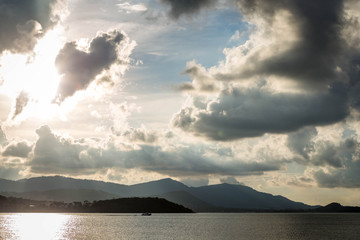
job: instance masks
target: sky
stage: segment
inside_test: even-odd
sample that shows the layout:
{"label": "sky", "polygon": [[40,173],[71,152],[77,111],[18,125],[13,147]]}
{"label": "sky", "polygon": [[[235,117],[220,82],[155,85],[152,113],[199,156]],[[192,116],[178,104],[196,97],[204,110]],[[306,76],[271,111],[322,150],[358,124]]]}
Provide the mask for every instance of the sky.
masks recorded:
{"label": "sky", "polygon": [[60,175],[70,177],[133,184],[170,177],[191,186],[226,183],[247,185],[259,191],[280,195],[309,204],[327,204],[335,201],[345,205],[360,205],[360,12],[360,2],[355,0],[124,0],[0,0],[0,178],[15,180],[32,177]]}

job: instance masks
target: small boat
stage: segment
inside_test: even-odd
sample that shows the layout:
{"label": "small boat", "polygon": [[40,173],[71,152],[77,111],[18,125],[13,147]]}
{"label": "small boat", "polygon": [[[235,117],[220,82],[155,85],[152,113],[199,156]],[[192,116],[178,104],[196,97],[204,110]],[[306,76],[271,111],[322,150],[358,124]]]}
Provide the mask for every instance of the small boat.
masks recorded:
{"label": "small boat", "polygon": [[151,216],[153,214],[149,213],[142,213],[142,216]]}

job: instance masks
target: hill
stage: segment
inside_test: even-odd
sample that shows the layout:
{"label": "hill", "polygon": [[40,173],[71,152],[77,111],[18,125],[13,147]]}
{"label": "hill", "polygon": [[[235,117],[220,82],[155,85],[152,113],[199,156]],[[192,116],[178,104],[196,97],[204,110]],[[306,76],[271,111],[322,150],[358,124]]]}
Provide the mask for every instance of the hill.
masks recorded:
{"label": "hill", "polygon": [[[6,192],[7,196],[24,196],[32,199],[47,200],[47,198],[43,198],[37,197],[35,192],[42,196],[46,195],[57,201],[80,201],[79,195],[81,191],[88,191],[87,200],[102,200],[114,196],[122,198],[135,197],[147,197],[154,196],[161,197],[197,211],[203,212],[226,211],[249,211],[253,210],[258,211],[299,210],[313,209],[315,207],[298,202],[293,201],[281,196],[275,196],[270,194],[257,191],[247,186],[226,184],[221,184],[199,187],[189,187],[170,178],[133,185],[125,185],[99,181],[68,178],[57,176],[51,177],[43,177],[24,179],[17,181],[12,181],[0,179],[0,192]],[[62,192],[62,194],[49,193],[49,191]],[[13,195],[8,193],[13,191]],[[60,196],[63,194],[67,196]]]}
{"label": "hill", "polygon": [[320,207],[313,209],[313,212],[318,212],[335,213],[339,213],[344,212],[342,213],[349,212],[356,212],[360,213],[360,207],[343,206],[340,204],[334,202],[322,207]]}
{"label": "hill", "polygon": [[28,199],[42,201],[57,201],[69,203],[72,202],[76,202],[91,201],[111,199],[118,198],[118,196],[113,194],[98,190],[84,189],[56,189],[52,190],[41,191],[23,192],[0,192],[1,195],[8,197],[12,197]]}
{"label": "hill", "polygon": [[13,181],[2,179],[0,179],[0,192],[17,192],[21,193],[25,192],[42,191],[61,189],[84,189],[99,190],[116,195],[119,193],[127,195],[128,190],[128,186],[126,185],[100,181],[78,179],[68,178],[60,176],[53,176],[49,177],[38,177],[26,179],[22,179],[17,181]]}
{"label": "hill", "polygon": [[69,203],[45,201],[39,201],[10,197],[8,198],[0,195],[0,212],[50,212],[48,213],[56,212],[91,213],[142,213],[146,212],[157,213],[192,213],[193,211],[182,206],[160,198],[123,198],[90,202],[85,201],[84,203],[79,202]]}
{"label": "hill", "polygon": [[89,212],[106,213],[143,213],[147,212],[154,213],[192,213],[193,211],[183,206],[169,201],[164,199],[158,198],[153,198],[147,197],[149,198],[122,198],[110,200],[96,201],[91,204],[88,208]]}
{"label": "hill", "polygon": [[249,187],[241,185],[221,184],[217,185],[213,185],[194,188],[190,188],[189,193],[190,193],[197,198],[207,202],[212,205],[215,206],[226,208],[245,210],[286,210],[290,209],[295,210],[312,208],[312,207],[303,203],[295,202],[288,199],[282,196],[275,196],[267,193],[259,192]]}
{"label": "hill", "polygon": [[185,191],[173,191],[175,192],[170,192],[159,195],[156,195],[156,197],[167,199],[167,200],[175,203],[180,204],[195,211],[196,212],[223,212],[226,210],[223,208],[214,206],[210,204],[195,197],[189,193]]}

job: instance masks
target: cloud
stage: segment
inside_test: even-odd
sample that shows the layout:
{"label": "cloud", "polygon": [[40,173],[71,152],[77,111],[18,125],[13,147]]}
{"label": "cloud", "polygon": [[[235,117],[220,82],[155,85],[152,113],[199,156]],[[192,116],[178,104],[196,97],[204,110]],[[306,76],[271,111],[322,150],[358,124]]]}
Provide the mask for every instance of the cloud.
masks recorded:
{"label": "cloud", "polygon": [[7,145],[8,141],[6,135],[3,130],[1,126],[0,127],[0,145],[4,146]]}
{"label": "cloud", "polygon": [[89,152],[97,154],[89,154],[90,159],[100,159],[106,162],[113,162],[117,158],[117,163],[113,165],[125,168],[139,168],[147,171],[176,176],[206,175],[211,174],[244,175],[260,175],[267,171],[273,171],[281,169],[281,162],[243,162],[239,160],[234,160],[220,163],[214,158],[206,156],[206,152],[203,150],[197,150],[193,147],[178,147],[172,150],[157,146],[141,145],[136,149],[129,151],[108,150],[97,152]]}
{"label": "cloud", "polygon": [[116,136],[121,136],[131,142],[144,143],[155,143],[158,139],[157,133],[153,131],[149,131],[144,127],[140,128],[131,128],[123,132],[115,133],[118,135]]}
{"label": "cloud", "polygon": [[291,150],[303,157],[304,159],[309,160],[309,155],[310,153],[315,151],[315,147],[314,146],[315,142],[311,140],[315,137],[316,137],[318,133],[315,127],[306,127],[304,128],[299,130],[299,131],[288,134],[287,139],[287,144],[290,150]]}
{"label": "cloud", "polygon": [[353,147],[350,145],[353,145],[352,140],[347,140],[349,141],[344,144],[346,145],[337,146],[333,145],[333,144],[328,142],[324,142],[320,145],[318,150],[311,159],[311,163],[315,165],[327,165],[336,168],[342,168],[347,156],[348,152],[352,150]]}
{"label": "cloud", "polygon": [[42,37],[44,33],[53,27],[58,22],[60,18],[59,14],[54,11],[59,3],[63,1],[59,0],[20,0],[16,1],[8,0],[3,0],[0,4],[0,54],[6,50],[16,53],[24,53],[32,51],[38,39]]}
{"label": "cloud", "polygon": [[345,96],[340,92],[317,94],[300,94],[274,93],[264,90],[251,89],[247,90],[232,89],[227,91],[223,91],[217,99],[204,102],[202,106],[198,104],[183,109],[173,117],[172,122],[173,126],[196,135],[206,137],[210,139],[227,141],[241,138],[262,136],[266,133],[285,133],[297,130],[308,125],[325,125],[337,122],[345,118],[348,113]]}
{"label": "cloud", "polygon": [[[37,173],[76,174],[80,170],[84,172],[91,167],[92,163],[88,163],[86,164],[80,160],[79,155],[81,151],[86,150],[86,147],[79,143],[75,143],[69,140],[60,137],[52,133],[50,128],[47,126],[43,126],[35,131],[39,137],[35,145],[34,150],[34,155],[30,163],[31,168],[32,172]],[[91,173],[95,173],[92,170]]]}
{"label": "cloud", "polygon": [[209,93],[217,91],[220,89],[219,83],[217,83],[215,79],[208,73],[204,67],[198,64],[197,65],[195,61],[190,61],[192,62],[188,62],[185,70],[182,74],[189,74],[192,80],[192,82],[188,82],[181,84],[177,87],[178,90],[186,92],[189,91],[195,91],[198,93],[203,92],[205,93]]}
{"label": "cloud", "polygon": [[90,42],[89,45],[88,50],[80,50],[76,42],[69,42],[60,50],[55,63],[59,73],[63,75],[57,91],[57,95],[55,101],[60,104],[64,99],[73,95],[78,91],[86,89],[89,85],[89,84],[95,80],[97,76],[105,71],[109,71],[113,65],[127,65],[129,52],[127,52],[130,44],[126,36],[122,33],[116,30],[105,33],[101,33]]}
{"label": "cloud", "polygon": [[234,177],[232,176],[226,176],[228,177],[220,178],[220,182],[223,183],[231,184],[236,185],[242,184]]}
{"label": "cloud", "polygon": [[170,6],[170,10],[169,14],[172,18],[177,19],[182,15],[190,15],[198,13],[202,8],[205,8],[213,6],[217,1],[218,0],[160,0],[160,2],[166,4]]}
{"label": "cloud", "polygon": [[14,110],[14,111],[12,119],[13,120],[21,113],[28,103],[29,101],[29,95],[24,91],[20,92],[20,93],[16,99]]}
{"label": "cloud", "polygon": [[328,1],[322,0],[314,3],[298,0],[283,1],[257,0],[252,1],[246,0],[235,1],[240,11],[250,23],[257,25],[258,31],[251,37],[245,54],[239,62],[235,57],[239,57],[244,48],[234,48],[228,55],[228,62],[234,70],[236,66],[238,70],[218,75],[218,79],[242,79],[257,76],[268,76],[270,75],[287,78],[291,81],[295,81],[307,88],[326,87],[329,83],[342,77],[337,70],[337,67],[341,67],[345,64],[342,56],[346,53],[346,45],[342,35],[342,29],[346,23],[344,9],[344,1],[334,0]]}
{"label": "cloud", "polygon": [[[338,0],[309,2],[298,0],[281,1],[259,0],[233,0],[246,21],[254,27],[248,40],[240,45],[224,50],[225,60],[208,69],[194,62],[189,62],[185,72],[189,74],[192,81],[181,84],[178,89],[188,92],[190,104],[185,105],[172,119],[172,125],[192,134],[214,140],[228,141],[242,138],[262,136],[267,133],[290,133],[307,126],[311,127],[329,125],[344,120],[355,107],[360,106],[359,93],[360,86],[359,82],[360,50],[354,39],[350,41],[349,32],[359,33],[354,15],[350,15],[347,2]],[[306,155],[305,149],[302,154],[298,148],[298,154]],[[307,146],[293,146],[303,148]]]}
{"label": "cloud", "polygon": [[282,162],[278,161],[260,162],[262,161],[247,162],[237,159],[228,159],[221,162],[217,161],[224,156],[218,154],[221,150],[211,153],[204,147],[198,147],[190,145],[175,145],[169,143],[163,146],[137,144],[139,145],[129,145],[125,143],[120,139],[115,138],[106,142],[98,143],[87,140],[78,141],[74,139],[61,137],[53,133],[48,126],[43,126],[36,131],[39,137],[35,145],[33,156],[28,163],[33,173],[52,174],[87,175],[110,169],[140,169],[149,172],[154,172],[175,177],[178,176],[183,177],[196,175],[223,174],[231,176],[248,175],[258,175],[268,171],[275,171],[282,168]]}
{"label": "cloud", "polygon": [[20,173],[21,171],[25,170],[25,167],[23,165],[13,166],[15,167],[0,165],[0,175],[2,179],[13,180],[17,180],[22,177]]}
{"label": "cloud", "polygon": [[353,139],[347,139],[337,146],[330,146],[330,150],[327,148],[323,149],[325,150],[321,156],[325,158],[327,156],[327,161],[332,168],[322,169],[314,172],[314,177],[316,181],[320,187],[331,188],[339,187],[346,188],[360,188],[360,178],[359,174],[360,168],[360,164],[359,143]]}
{"label": "cloud", "polygon": [[292,183],[293,184],[298,183],[305,186],[313,179],[319,187],[328,188],[360,188],[360,182],[359,172],[360,168],[360,145],[357,139],[352,136],[344,139],[338,139],[338,137],[331,140],[326,136],[317,136],[318,132],[310,128],[306,128],[292,134],[288,138],[292,150],[302,156],[302,159],[296,158],[292,160],[300,164],[308,166],[307,173],[308,177],[302,177]]}
{"label": "cloud", "polygon": [[287,144],[290,150],[294,152],[296,155],[293,160],[298,163],[304,165],[311,166],[327,166],[333,168],[344,168],[347,162],[354,160],[358,154],[358,143],[356,139],[351,137],[346,138],[336,142],[336,141],[328,139],[327,137],[322,136],[318,136],[318,131],[313,127],[307,127],[295,132],[289,134],[287,138]]}
{"label": "cloud", "polygon": [[304,188],[308,188],[314,186],[311,184],[315,181],[311,178],[303,177],[299,177],[295,176],[286,181],[286,184],[290,186],[292,186]]}
{"label": "cloud", "polygon": [[13,143],[9,144],[2,153],[2,156],[11,157],[15,157],[26,158],[32,150],[32,146],[26,142],[25,141],[21,141],[23,142]]}
{"label": "cloud", "polygon": [[328,188],[360,188],[360,179],[359,175],[360,167],[360,162],[356,160],[356,162],[351,163],[348,165],[343,169],[333,169],[327,172],[323,170],[318,170],[320,171],[315,172],[314,177],[319,187]]}
{"label": "cloud", "polygon": [[120,12],[124,11],[128,13],[137,12],[143,12],[147,11],[147,7],[143,4],[131,4],[128,2],[122,2],[118,4],[117,5],[117,6]]}
{"label": "cloud", "polygon": [[207,186],[209,183],[209,179],[207,178],[201,178],[189,177],[187,178],[181,178],[180,181],[186,185],[192,187],[196,187]]}

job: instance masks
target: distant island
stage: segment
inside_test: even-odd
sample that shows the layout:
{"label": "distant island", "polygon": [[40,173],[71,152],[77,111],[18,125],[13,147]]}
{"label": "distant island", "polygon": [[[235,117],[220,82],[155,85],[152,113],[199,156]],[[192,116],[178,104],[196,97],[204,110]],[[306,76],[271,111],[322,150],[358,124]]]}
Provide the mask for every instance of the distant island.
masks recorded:
{"label": "distant island", "polygon": [[66,203],[62,202],[40,201],[10,197],[5,197],[0,195],[0,212],[29,212],[74,213],[193,213],[193,211],[178,204],[173,203],[164,199],[147,197],[149,198],[123,198],[90,202],[87,201],[81,202]]}
{"label": "distant island", "polygon": [[337,203],[333,202],[335,203],[331,203],[323,207],[321,207],[314,209],[314,212],[320,212],[318,213],[325,212],[343,212],[343,213],[347,212],[360,213],[360,207],[344,206],[340,205],[342,204]]}

